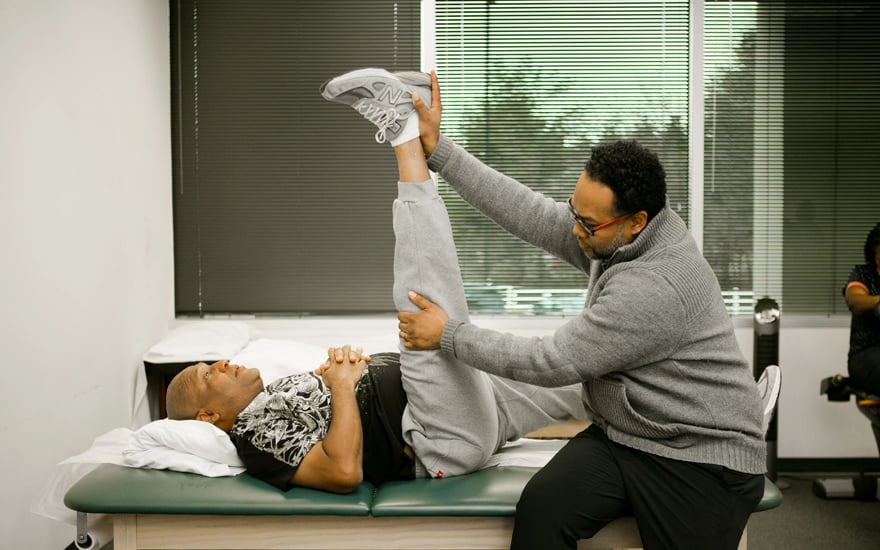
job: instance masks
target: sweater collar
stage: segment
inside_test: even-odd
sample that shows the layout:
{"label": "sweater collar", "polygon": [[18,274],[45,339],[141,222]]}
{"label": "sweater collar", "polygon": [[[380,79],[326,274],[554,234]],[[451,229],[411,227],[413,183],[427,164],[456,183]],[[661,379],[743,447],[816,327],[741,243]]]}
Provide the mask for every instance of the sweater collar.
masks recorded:
{"label": "sweater collar", "polygon": [[619,248],[614,253],[605,263],[605,268],[623,262],[630,261],[639,257],[651,250],[679,242],[686,237],[688,230],[682,218],[671,209],[669,200],[667,196],[665,206],[654,216],[634,241]]}

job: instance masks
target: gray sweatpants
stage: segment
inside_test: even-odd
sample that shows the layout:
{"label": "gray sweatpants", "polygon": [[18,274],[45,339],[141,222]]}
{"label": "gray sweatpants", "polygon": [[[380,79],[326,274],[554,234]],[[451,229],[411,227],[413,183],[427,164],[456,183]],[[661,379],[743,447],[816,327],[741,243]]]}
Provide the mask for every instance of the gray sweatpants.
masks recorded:
{"label": "gray sweatpants", "polygon": [[[402,419],[403,436],[417,457],[417,477],[439,477],[459,475],[480,469],[505,442],[517,439],[531,431],[568,418],[586,419],[581,385],[549,389],[495,377],[470,366],[439,350],[414,351],[404,348],[401,341],[401,372],[408,403]],[[468,320],[468,310],[448,214],[434,182],[430,180],[422,183],[398,183],[398,196],[393,205],[393,220],[396,243],[394,261],[394,302],[399,311],[418,311],[406,295],[412,289],[438,305],[453,319]]]}

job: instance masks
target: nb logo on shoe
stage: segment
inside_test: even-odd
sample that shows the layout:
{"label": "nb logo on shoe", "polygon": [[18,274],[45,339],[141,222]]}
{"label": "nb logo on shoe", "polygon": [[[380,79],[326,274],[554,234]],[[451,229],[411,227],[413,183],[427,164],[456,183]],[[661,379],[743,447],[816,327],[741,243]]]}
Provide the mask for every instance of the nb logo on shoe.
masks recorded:
{"label": "nb logo on shoe", "polygon": [[399,102],[403,94],[403,90],[399,88],[395,89],[392,85],[384,84],[383,89],[380,90],[376,100],[393,105]]}

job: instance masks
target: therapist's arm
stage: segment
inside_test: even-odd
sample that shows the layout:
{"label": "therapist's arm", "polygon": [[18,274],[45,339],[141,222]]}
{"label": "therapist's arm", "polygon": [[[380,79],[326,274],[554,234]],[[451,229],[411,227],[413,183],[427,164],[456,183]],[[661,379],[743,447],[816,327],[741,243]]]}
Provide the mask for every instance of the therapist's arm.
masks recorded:
{"label": "therapist's arm", "polygon": [[344,359],[340,362],[330,362],[322,368],[322,376],[325,384],[330,388],[332,417],[328,431],[324,439],[313,447],[305,456],[291,479],[292,484],[339,493],[347,493],[353,491],[362,482],[363,476],[362,458],[363,452],[363,440],[360,416],[355,391],[358,382],[367,364],[361,357],[354,362],[347,345],[343,352]]}

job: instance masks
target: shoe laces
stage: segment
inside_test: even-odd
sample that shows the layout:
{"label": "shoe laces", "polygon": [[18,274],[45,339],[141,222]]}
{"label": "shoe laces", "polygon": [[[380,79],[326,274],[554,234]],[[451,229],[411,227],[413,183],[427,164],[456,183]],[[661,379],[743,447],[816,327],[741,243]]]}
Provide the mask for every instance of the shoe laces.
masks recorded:
{"label": "shoe laces", "polygon": [[380,144],[386,142],[386,132],[400,117],[399,113],[393,107],[387,109],[374,102],[363,99],[353,106],[360,114],[369,120],[379,128],[375,135],[376,142]]}

